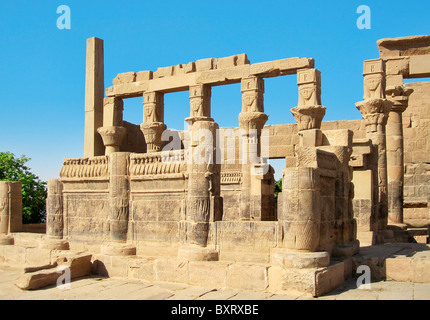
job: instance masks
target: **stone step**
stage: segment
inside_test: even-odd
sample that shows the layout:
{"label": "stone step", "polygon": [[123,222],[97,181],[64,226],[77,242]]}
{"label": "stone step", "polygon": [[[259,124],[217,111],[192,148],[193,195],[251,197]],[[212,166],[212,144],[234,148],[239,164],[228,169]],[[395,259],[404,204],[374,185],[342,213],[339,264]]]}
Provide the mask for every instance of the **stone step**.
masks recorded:
{"label": "stone step", "polygon": [[45,238],[45,234],[35,233],[28,233],[22,232],[20,233],[13,233],[9,234],[14,238],[14,244],[17,246],[28,247],[33,248],[38,247],[40,241],[44,239]]}
{"label": "stone step", "polygon": [[365,248],[361,248],[360,254],[353,257],[353,272],[355,272],[360,265],[365,265],[370,266],[372,281],[380,281],[382,280],[421,283],[430,283],[430,246],[425,244],[413,243],[395,243],[393,244],[383,244]]}

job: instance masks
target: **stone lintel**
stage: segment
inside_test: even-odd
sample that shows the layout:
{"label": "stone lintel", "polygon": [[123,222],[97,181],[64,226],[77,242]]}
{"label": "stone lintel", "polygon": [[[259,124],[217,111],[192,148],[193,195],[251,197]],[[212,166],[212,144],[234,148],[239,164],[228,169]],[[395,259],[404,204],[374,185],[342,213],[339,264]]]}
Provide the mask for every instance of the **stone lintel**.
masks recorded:
{"label": "stone lintel", "polygon": [[[212,62],[210,67],[204,68],[202,67],[198,68],[184,67],[184,72],[179,73],[175,73],[175,68],[171,66],[170,71],[156,78],[150,71],[144,71],[136,73],[132,72],[128,72],[117,76],[112,87],[106,89],[106,94],[108,97],[129,98],[141,96],[146,91],[154,91],[166,93],[186,91],[191,87],[200,84],[205,84],[213,86],[224,85],[240,83],[243,78],[255,76],[263,78],[274,77],[292,74],[296,74],[299,69],[314,68],[314,60],[307,58],[290,58],[254,64],[246,63],[247,59],[241,57],[241,55],[237,55],[237,61],[243,61],[243,64],[235,63],[225,58],[218,59],[218,63]],[[203,60],[199,64],[203,64]]]}
{"label": "stone lintel", "polygon": [[[410,65],[409,78],[417,78],[430,77],[430,54],[428,54],[427,55],[413,56],[410,57]],[[429,53],[430,53],[430,49],[429,48]]]}
{"label": "stone lintel", "polygon": [[412,56],[417,55],[430,54],[430,35],[421,35],[419,36],[413,36],[394,38],[387,38],[377,41],[377,45],[380,52],[380,57],[384,59],[388,57],[399,56]]}

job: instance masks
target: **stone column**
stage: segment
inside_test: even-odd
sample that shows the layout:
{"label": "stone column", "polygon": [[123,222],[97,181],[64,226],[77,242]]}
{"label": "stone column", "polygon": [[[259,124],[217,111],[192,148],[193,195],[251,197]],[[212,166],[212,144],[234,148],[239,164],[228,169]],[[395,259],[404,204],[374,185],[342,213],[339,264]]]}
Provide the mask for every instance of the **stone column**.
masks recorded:
{"label": "stone column", "polygon": [[84,150],[84,158],[104,155],[104,149],[103,142],[100,136],[97,132],[98,129],[103,126],[103,109],[104,87],[104,57],[103,40],[96,38],[89,38],[87,42],[86,69],[85,105],[85,127]]}
{"label": "stone column", "polygon": [[389,101],[385,98],[385,81],[383,61],[381,59],[364,61],[364,101],[356,103],[356,107],[361,113],[365,122],[367,138],[371,139],[374,148],[369,160],[369,167],[372,171],[374,176],[374,185],[379,187],[374,190],[373,199],[377,202],[373,205],[377,209],[378,229],[382,230],[386,229],[388,222],[387,173],[386,142],[386,125],[389,113],[393,103]]}
{"label": "stone column", "polygon": [[186,201],[186,219],[184,223],[184,238],[183,243],[178,252],[178,256],[187,260],[208,261],[218,260],[218,251],[213,247],[209,246],[209,234],[210,222],[221,220],[222,210],[222,204],[220,196],[220,165],[216,163],[216,131],[219,127],[210,117],[210,99],[211,87],[203,85],[190,87],[191,116],[185,120],[192,125],[190,141],[188,147],[187,171],[188,181],[188,189]]}
{"label": "stone column", "polygon": [[413,89],[407,89],[403,86],[389,86],[386,90],[387,97],[393,104],[391,111],[389,115],[386,128],[387,162],[388,188],[388,206],[389,224],[403,224],[403,196],[404,174],[404,154],[402,113],[407,109],[408,105],[409,96],[413,91]]}
{"label": "stone column", "polygon": [[299,144],[296,150],[297,166],[284,169],[283,174],[283,190],[282,194],[283,200],[282,209],[278,216],[280,231],[282,239],[279,249],[274,251],[272,258],[274,263],[283,266],[306,268],[312,268],[328,266],[330,262],[330,257],[327,251],[317,252],[320,244],[321,221],[320,188],[320,178],[319,169],[310,165],[316,163],[317,149],[322,143],[322,134],[320,127],[326,108],[321,105],[320,92],[320,72],[315,69],[305,69],[298,72],[299,97],[299,105],[291,110],[298,124]]}
{"label": "stone column", "polygon": [[164,122],[164,94],[159,92],[146,92],[143,94],[144,114],[144,119],[141,125],[141,130],[143,133],[146,141],[147,147],[147,153],[158,152],[162,151],[163,143],[161,140],[161,135],[167,128]]}
{"label": "stone column", "polygon": [[123,103],[122,99],[116,98],[114,97],[104,98],[103,126],[97,130],[102,137],[104,144],[106,148],[105,154],[109,155],[116,152],[120,152],[121,146],[126,133],[126,129],[122,126],[123,124]]}
{"label": "stone column", "polygon": [[265,175],[259,174],[260,170],[267,171],[268,165],[261,162],[261,132],[269,117],[264,112],[264,79],[257,77],[243,78],[241,82],[242,100],[242,111],[239,116],[239,120],[242,136],[241,142],[243,147],[242,162],[242,184],[240,198],[240,219],[245,221],[254,220],[265,220],[265,212],[261,202],[261,186],[264,178],[260,179]]}
{"label": "stone column", "polygon": [[48,180],[47,187],[46,212],[47,212],[46,221],[46,238],[40,242],[40,247],[45,249],[58,250],[69,250],[69,245],[67,241],[63,240],[64,219],[63,214],[63,187],[61,181],[57,179],[52,179]]}
{"label": "stone column", "polygon": [[0,245],[13,245],[14,241],[13,237],[9,235],[11,233],[21,231],[22,227],[22,183],[20,182],[0,181]]}
{"label": "stone column", "polygon": [[128,177],[130,154],[125,152],[118,152],[110,155],[109,163],[110,167],[109,190],[109,212],[110,235],[109,233],[110,242],[102,245],[102,254],[113,255],[136,255],[136,247],[126,244],[127,239],[129,216],[129,199],[130,187]]}

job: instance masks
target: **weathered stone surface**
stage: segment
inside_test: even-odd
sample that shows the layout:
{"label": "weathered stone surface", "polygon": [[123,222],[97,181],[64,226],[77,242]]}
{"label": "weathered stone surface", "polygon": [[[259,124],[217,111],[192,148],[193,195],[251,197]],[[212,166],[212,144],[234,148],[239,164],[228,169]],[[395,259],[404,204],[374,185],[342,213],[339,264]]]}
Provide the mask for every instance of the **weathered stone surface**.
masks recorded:
{"label": "weathered stone surface", "polygon": [[[56,284],[58,279],[62,274],[62,272],[56,272],[59,270],[55,269],[50,269],[37,271],[32,273],[27,273],[19,278],[16,283],[19,288],[23,290],[34,290],[42,288],[51,285]],[[89,274],[91,270],[91,259],[92,255],[75,255],[77,256],[61,257],[57,259],[57,264],[60,266],[66,267],[70,269],[71,279],[84,276]]]}

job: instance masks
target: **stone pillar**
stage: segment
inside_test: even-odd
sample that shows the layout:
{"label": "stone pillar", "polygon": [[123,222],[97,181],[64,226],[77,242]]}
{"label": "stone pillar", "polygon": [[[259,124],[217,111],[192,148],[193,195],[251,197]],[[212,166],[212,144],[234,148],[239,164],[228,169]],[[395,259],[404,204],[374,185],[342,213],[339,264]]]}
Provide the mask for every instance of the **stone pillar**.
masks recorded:
{"label": "stone pillar", "polygon": [[[261,132],[269,117],[264,112],[264,79],[257,77],[243,78],[241,83],[242,99],[242,111],[239,116],[239,122],[242,134],[241,143],[243,144],[242,165],[242,184],[240,198],[240,219],[245,221],[254,220],[265,220],[266,213],[261,202],[261,185],[264,179],[264,175],[268,173],[268,165],[262,163],[260,158],[261,154]],[[262,170],[264,174],[259,174]]]}
{"label": "stone pillar", "polygon": [[315,69],[306,69],[298,71],[299,99],[299,105],[291,110],[298,124],[299,144],[296,150],[297,166],[284,169],[283,174],[283,190],[282,194],[283,200],[282,209],[278,215],[281,238],[280,249],[273,251],[273,263],[284,266],[294,266],[302,268],[312,268],[329,266],[330,256],[327,251],[317,252],[320,244],[321,223],[320,184],[319,168],[310,165],[317,163],[317,147],[322,144],[322,134],[320,127],[326,108],[321,106],[320,89],[320,72]]}
{"label": "stone pillar", "polygon": [[20,182],[0,181],[0,245],[14,245],[14,239],[8,233],[18,232],[22,230],[22,183]]}
{"label": "stone pillar", "polygon": [[104,149],[103,142],[100,136],[97,132],[98,129],[103,126],[103,109],[104,87],[104,57],[103,40],[96,38],[89,38],[87,42],[86,71],[85,104],[85,121],[84,158],[104,155]]}
{"label": "stone pillar", "polygon": [[371,139],[373,146],[373,151],[369,158],[369,167],[372,171],[374,176],[374,185],[379,187],[374,189],[374,194],[373,198],[375,201],[374,207],[377,209],[378,229],[382,230],[386,229],[388,222],[387,173],[386,142],[386,125],[389,113],[393,103],[389,101],[385,98],[385,81],[383,61],[381,59],[364,61],[364,101],[356,103],[356,107],[361,113],[365,122],[367,138]]}
{"label": "stone pillar", "polygon": [[210,117],[210,87],[202,86],[190,87],[191,116],[185,120],[192,124],[190,141],[188,147],[187,171],[188,181],[188,189],[186,201],[186,219],[184,223],[184,236],[183,245],[179,248],[178,256],[187,260],[208,261],[218,260],[218,252],[214,247],[208,246],[209,242],[209,233],[210,223],[216,221],[221,220],[222,210],[222,200],[220,197],[220,165],[216,163],[216,132],[219,127]]}
{"label": "stone pillar", "polygon": [[129,195],[130,189],[128,177],[130,154],[125,152],[118,152],[110,155],[109,163],[110,167],[109,190],[109,216],[110,232],[109,237],[111,242],[103,244],[102,249],[102,254],[113,255],[136,255],[136,248],[131,245],[127,245],[127,239],[129,216]]}
{"label": "stone pillar", "polygon": [[61,181],[57,179],[48,180],[47,187],[46,212],[47,212],[46,221],[46,238],[40,243],[40,247],[46,249],[64,250],[68,250],[69,246],[68,242],[63,240],[64,219],[63,216],[63,187]]}
{"label": "stone pillar", "polygon": [[126,133],[126,129],[122,126],[123,124],[123,103],[122,99],[116,98],[114,97],[104,98],[103,126],[97,130],[102,137],[104,144],[106,148],[105,155],[109,155],[116,152],[120,152],[121,146]]}
{"label": "stone pillar", "polygon": [[147,153],[158,152],[162,151],[163,143],[161,140],[161,135],[167,128],[164,122],[164,94],[159,92],[146,92],[143,94],[144,114],[144,119],[141,125],[141,130],[143,133],[146,141],[147,147]]}
{"label": "stone pillar", "polygon": [[403,224],[403,196],[404,174],[404,154],[402,113],[407,109],[408,105],[409,96],[413,91],[413,89],[407,89],[402,86],[387,86],[386,92],[388,101],[389,99],[393,104],[392,108],[387,121],[386,131],[387,161],[388,191],[388,206],[389,224]]}

